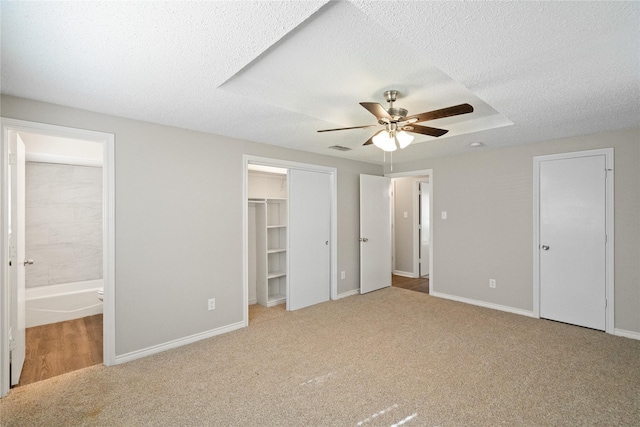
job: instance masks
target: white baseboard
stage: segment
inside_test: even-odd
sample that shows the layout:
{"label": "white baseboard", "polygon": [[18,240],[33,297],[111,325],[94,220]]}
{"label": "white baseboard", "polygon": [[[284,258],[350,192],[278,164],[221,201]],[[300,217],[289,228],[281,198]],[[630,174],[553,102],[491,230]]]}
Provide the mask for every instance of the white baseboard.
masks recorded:
{"label": "white baseboard", "polygon": [[338,294],[337,299],[340,299],[354,295],[358,295],[360,292],[360,290],[358,289],[354,289],[356,290],[353,290]]}
{"label": "white baseboard", "polygon": [[[531,311],[524,310],[511,307],[486,302],[452,295],[437,292],[433,292],[429,295],[442,298],[470,304],[492,309],[508,312],[534,318],[540,318]],[[640,332],[629,331],[615,328],[613,334],[614,335],[637,340],[640,340]]]}
{"label": "white baseboard", "polygon": [[253,305],[257,304],[257,299],[252,299],[254,300],[249,300],[248,303],[248,305]]}
{"label": "white baseboard", "polygon": [[239,322],[233,324],[196,334],[168,342],[121,355],[115,357],[115,364],[121,364],[179,347],[229,332],[245,327],[244,322]]}
{"label": "white baseboard", "polygon": [[640,340],[640,333],[638,332],[629,331],[625,330],[617,329],[618,328],[614,329],[614,335],[628,338],[638,340]]}
{"label": "white baseboard", "polygon": [[502,311],[534,318],[538,317],[531,311],[524,310],[508,306],[501,305],[478,300],[471,299],[442,293],[438,292],[433,292],[429,295],[446,299],[452,300],[469,304]]}
{"label": "white baseboard", "polygon": [[413,272],[407,272],[396,270],[394,270],[393,273],[394,275],[403,276],[401,277],[415,278]]}

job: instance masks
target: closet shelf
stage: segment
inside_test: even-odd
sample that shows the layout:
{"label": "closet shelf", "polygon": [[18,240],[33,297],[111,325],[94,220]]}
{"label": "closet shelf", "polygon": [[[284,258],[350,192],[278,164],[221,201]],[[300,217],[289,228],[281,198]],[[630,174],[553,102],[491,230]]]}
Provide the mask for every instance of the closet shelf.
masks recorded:
{"label": "closet shelf", "polygon": [[271,272],[268,272],[267,278],[270,279],[287,276],[286,275],[286,272],[282,271],[275,271]]}
{"label": "closet shelf", "polygon": [[254,198],[248,202],[256,208],[253,216],[255,223],[254,247],[250,248],[250,253],[255,254],[254,265],[254,272],[256,291],[256,302],[261,305],[269,307],[287,302],[286,301],[287,273],[287,204],[286,199],[270,198]]}

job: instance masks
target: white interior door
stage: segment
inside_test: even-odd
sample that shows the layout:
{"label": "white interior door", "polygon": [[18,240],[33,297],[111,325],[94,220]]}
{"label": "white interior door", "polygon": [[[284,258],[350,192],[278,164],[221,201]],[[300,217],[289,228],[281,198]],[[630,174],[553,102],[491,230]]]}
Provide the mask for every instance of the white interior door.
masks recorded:
{"label": "white interior door", "polygon": [[542,161],[539,167],[539,219],[540,317],[605,331],[606,319],[606,160],[604,154]]}
{"label": "white interior door", "polygon": [[360,294],[391,286],[392,262],[392,232],[391,228],[392,212],[392,191],[391,178],[367,175],[360,175]]}
{"label": "white interior door", "polygon": [[11,361],[11,385],[18,384],[25,358],[25,262],[25,146],[18,134],[14,131],[9,131],[11,160],[10,170],[11,175],[10,198],[10,255],[11,267],[9,268],[10,284],[9,298],[10,302],[10,323],[9,330]]}
{"label": "white interior door", "polygon": [[288,262],[287,310],[295,310],[330,300],[331,247],[330,243],[331,229],[331,198],[330,175],[326,173],[293,169],[289,171],[288,182],[289,189]]}

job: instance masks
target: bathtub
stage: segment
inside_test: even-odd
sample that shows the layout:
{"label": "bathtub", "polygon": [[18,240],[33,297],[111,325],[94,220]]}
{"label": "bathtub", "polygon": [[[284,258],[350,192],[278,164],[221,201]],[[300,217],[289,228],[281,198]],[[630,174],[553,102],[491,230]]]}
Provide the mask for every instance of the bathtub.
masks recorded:
{"label": "bathtub", "polygon": [[35,326],[65,321],[103,313],[103,303],[98,298],[98,290],[103,287],[102,279],[87,281],[27,288],[25,292],[25,299],[26,315],[25,324],[27,328]]}

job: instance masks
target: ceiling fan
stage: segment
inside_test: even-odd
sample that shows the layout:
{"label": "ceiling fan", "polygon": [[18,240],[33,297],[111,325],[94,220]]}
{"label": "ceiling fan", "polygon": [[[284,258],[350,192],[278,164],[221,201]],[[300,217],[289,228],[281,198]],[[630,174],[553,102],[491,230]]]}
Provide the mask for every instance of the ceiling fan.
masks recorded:
{"label": "ceiling fan", "polygon": [[365,128],[381,125],[385,128],[379,131],[366,141],[363,145],[373,144],[385,151],[395,151],[398,146],[403,149],[413,141],[414,137],[406,132],[422,134],[437,137],[447,134],[448,130],[418,125],[416,123],[470,113],[474,111],[473,107],[469,104],[463,104],[414,115],[407,117],[408,111],[402,108],[394,108],[393,104],[396,100],[399,92],[395,90],[384,91],[384,96],[389,105],[386,110],[380,103],[366,102],[359,103],[377,118],[378,124],[342,128],[319,130],[317,132],[325,132]]}

